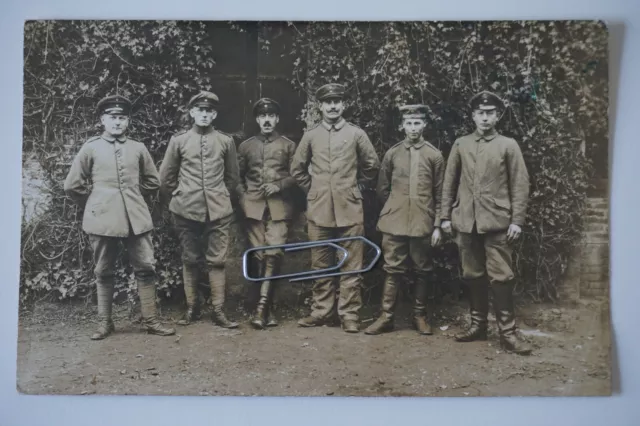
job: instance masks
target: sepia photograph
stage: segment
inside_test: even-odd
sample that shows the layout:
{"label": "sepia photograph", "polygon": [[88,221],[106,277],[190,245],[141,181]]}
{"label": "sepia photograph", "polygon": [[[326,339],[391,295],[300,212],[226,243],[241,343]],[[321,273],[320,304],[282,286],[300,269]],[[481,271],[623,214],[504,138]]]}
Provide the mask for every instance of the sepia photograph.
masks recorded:
{"label": "sepia photograph", "polygon": [[96,395],[468,397],[473,396],[611,396],[611,339],[609,263],[609,33],[603,21],[404,21],[374,22],[67,20],[36,20],[24,22],[22,193],[17,388],[23,394]]}

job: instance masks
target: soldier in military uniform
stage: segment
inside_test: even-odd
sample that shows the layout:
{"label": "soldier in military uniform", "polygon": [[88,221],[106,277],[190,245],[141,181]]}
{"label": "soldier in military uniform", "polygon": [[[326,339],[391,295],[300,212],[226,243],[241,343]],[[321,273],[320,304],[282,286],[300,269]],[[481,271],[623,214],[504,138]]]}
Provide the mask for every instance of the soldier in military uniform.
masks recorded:
{"label": "soldier in military uniform", "polygon": [[125,97],[116,95],[104,98],[98,104],[97,109],[104,127],[103,133],[88,140],[82,147],[75,158],[64,184],[65,192],[84,208],[83,230],[88,233],[94,256],[99,318],[98,330],[90,337],[95,340],[103,339],[113,332],[115,328],[112,319],[112,303],[115,280],[114,273],[119,244],[124,243],[128,250],[130,261],[134,269],[141,305],[144,329],[149,333],[161,335],[175,334],[175,329],[163,327],[158,320],[155,301],[156,289],[155,263],[151,232],[153,228],[151,216],[144,197],[155,194],[159,187],[159,176],[152,159],[145,145],[127,137],[125,133],[129,124],[131,104]]}
{"label": "soldier in military uniform", "polygon": [[[316,93],[322,112],[322,122],[305,132],[296,152],[291,168],[291,174],[307,194],[307,214],[309,239],[315,241],[343,237],[362,236],[364,232],[364,223],[361,191],[371,185],[377,174],[379,166],[379,160],[366,132],[343,119],[345,87],[339,84],[328,84],[319,88]],[[357,274],[339,276],[340,288],[337,311],[345,331],[356,334],[359,330],[359,313],[362,303],[361,294],[362,276]],[[336,291],[333,278],[316,279],[313,288],[313,303],[311,315],[302,319],[297,323],[303,327],[319,326],[331,321],[336,301]],[[362,269],[363,247],[361,241],[343,243],[349,254],[342,271]],[[311,248],[312,270],[334,266],[335,254],[330,247]]]}
{"label": "soldier in military uniform", "polygon": [[[197,287],[198,265],[203,253],[206,260],[211,295],[212,317],[215,324],[227,328],[236,328],[238,324],[227,319],[223,311],[226,286],[225,265],[228,251],[230,226],[233,219],[232,202],[238,191],[238,167],[235,143],[232,137],[215,129],[212,124],[217,114],[219,99],[214,93],[203,91],[192,97],[188,104],[189,112],[194,121],[192,128],[174,135],[170,140],[160,169],[161,191],[165,204],[170,198],[169,209],[173,215],[174,222],[182,247],[183,277],[187,308],[184,318],[177,323],[186,326],[197,318]],[[201,244],[203,237],[206,248],[204,253]]]}
{"label": "soldier in military uniform", "polygon": [[484,91],[473,96],[469,104],[476,127],[475,132],[457,139],[453,145],[448,160],[443,188],[441,225],[444,232],[450,233],[452,229],[456,230],[464,281],[469,285],[471,321],[470,328],[456,336],[456,341],[465,342],[487,339],[488,293],[489,282],[493,291],[493,298],[501,345],[505,350],[521,354],[529,354],[532,348],[517,339],[513,297],[514,275],[512,268],[512,243],[518,239],[525,220],[529,191],[529,177],[521,151],[516,141],[497,133],[495,128],[504,105],[501,99],[491,92]]}
{"label": "soldier in military uniform", "polygon": [[379,318],[365,330],[366,334],[375,335],[392,330],[394,326],[394,313],[399,287],[413,268],[416,279],[414,293],[414,311],[413,324],[419,334],[432,335],[435,286],[431,272],[433,268],[430,250],[441,242],[440,217],[441,193],[444,175],[444,160],[439,150],[423,138],[422,134],[426,124],[426,107],[422,105],[405,105],[399,109],[404,117],[402,123],[406,138],[388,150],[383,159],[378,179],[377,194],[383,206],[377,228],[383,233],[382,248],[384,256],[384,269],[387,275],[384,283],[382,301],[382,312]]}
{"label": "soldier in military uniform", "polygon": [[[295,143],[276,132],[281,107],[277,102],[268,98],[263,98],[254,103],[253,112],[260,127],[260,134],[242,142],[238,149],[240,179],[242,191],[241,204],[245,216],[249,242],[252,247],[278,245],[285,244],[288,236],[289,224],[294,212],[291,190],[297,184],[290,174],[290,168],[296,148]],[[267,326],[276,326],[277,322],[270,313],[275,285],[268,277],[279,275],[283,252],[280,248],[272,250],[256,252],[252,260],[250,276],[255,277],[265,277],[259,288],[259,298],[251,324],[254,328],[263,329]]]}

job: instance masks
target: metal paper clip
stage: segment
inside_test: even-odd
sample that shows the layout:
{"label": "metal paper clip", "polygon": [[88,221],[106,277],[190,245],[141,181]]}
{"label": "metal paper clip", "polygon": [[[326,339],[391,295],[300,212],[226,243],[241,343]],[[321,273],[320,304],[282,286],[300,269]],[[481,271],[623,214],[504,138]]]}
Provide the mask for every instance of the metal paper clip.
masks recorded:
{"label": "metal paper clip", "polygon": [[[348,237],[325,240],[294,243],[270,246],[262,246],[249,249],[244,252],[242,266],[244,278],[252,282],[263,281],[267,278],[274,280],[288,278],[292,282],[352,274],[357,274],[369,271],[374,267],[381,255],[381,249],[374,243],[362,236],[356,236],[352,237]],[[308,249],[322,246],[326,246],[331,247],[342,253],[342,256],[338,263],[332,267],[308,271],[303,271],[299,272],[268,277],[250,277],[248,271],[248,264],[251,254],[257,251],[263,251],[281,248],[286,252]],[[358,270],[348,271],[332,272],[340,269],[348,258],[349,254],[347,250],[335,243],[341,242],[353,240],[360,240],[374,248],[376,252],[374,259],[364,268]]]}

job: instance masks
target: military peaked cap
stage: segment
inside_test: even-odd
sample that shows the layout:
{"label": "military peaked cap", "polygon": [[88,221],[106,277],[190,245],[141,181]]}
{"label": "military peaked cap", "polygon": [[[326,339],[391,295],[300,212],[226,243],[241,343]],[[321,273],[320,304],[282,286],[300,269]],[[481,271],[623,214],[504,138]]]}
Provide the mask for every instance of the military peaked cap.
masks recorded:
{"label": "military peaked cap", "polygon": [[207,91],[201,91],[201,92],[192,97],[188,103],[188,107],[190,108],[198,106],[206,106],[210,107],[215,108],[219,106],[219,99],[217,95],[211,92]]}
{"label": "military peaked cap", "polygon": [[255,117],[261,114],[272,113],[279,114],[281,109],[280,105],[275,100],[268,98],[262,98],[255,102],[253,108],[253,113]]}
{"label": "military peaked cap", "polygon": [[469,105],[472,110],[481,109],[489,110],[490,109],[500,108],[504,108],[504,103],[501,98],[497,95],[491,92],[487,91],[483,91],[478,93],[471,98],[469,102]]}
{"label": "military peaked cap", "polygon": [[108,114],[129,115],[131,111],[132,103],[126,97],[119,95],[111,95],[113,96],[108,96],[100,100],[97,105],[97,111],[100,115],[104,114]]}
{"label": "military peaked cap", "polygon": [[317,89],[316,94],[316,100],[321,101],[332,98],[338,98],[342,99],[345,95],[346,89],[344,85],[335,83],[331,83],[324,85]]}
{"label": "military peaked cap", "polygon": [[426,105],[418,104],[414,104],[412,105],[404,105],[399,107],[400,112],[403,118],[418,118],[425,119],[427,115],[428,108]]}

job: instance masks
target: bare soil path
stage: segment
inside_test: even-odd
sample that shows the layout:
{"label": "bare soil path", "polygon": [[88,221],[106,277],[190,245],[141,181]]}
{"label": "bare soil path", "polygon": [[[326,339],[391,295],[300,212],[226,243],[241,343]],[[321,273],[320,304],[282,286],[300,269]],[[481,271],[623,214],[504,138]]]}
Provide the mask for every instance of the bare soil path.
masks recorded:
{"label": "bare soil path", "polygon": [[[94,308],[44,303],[21,315],[18,351],[18,390],[30,394],[121,394],[188,395],[411,396],[600,395],[610,393],[608,304],[595,301],[569,307],[531,305],[520,311],[522,333],[537,348],[532,356],[522,357],[500,352],[494,328],[488,342],[456,343],[451,337],[464,322],[464,305],[440,306],[438,316],[438,333],[433,336],[420,336],[411,329],[403,314],[394,332],[379,336],[346,334],[337,327],[297,328],[294,318],[283,318],[279,327],[263,331],[252,330],[245,321],[238,330],[227,330],[213,326],[206,318],[188,327],[179,327],[177,336],[161,337],[144,334],[129,320],[125,307],[118,307],[116,317],[116,333],[103,341],[92,341],[88,338],[95,326]],[[164,312],[165,324],[179,318],[180,311]]]}

